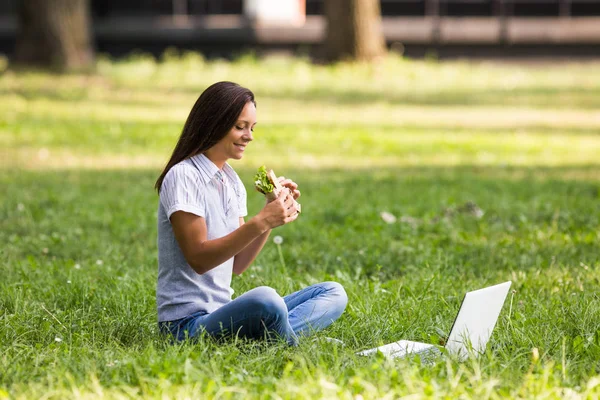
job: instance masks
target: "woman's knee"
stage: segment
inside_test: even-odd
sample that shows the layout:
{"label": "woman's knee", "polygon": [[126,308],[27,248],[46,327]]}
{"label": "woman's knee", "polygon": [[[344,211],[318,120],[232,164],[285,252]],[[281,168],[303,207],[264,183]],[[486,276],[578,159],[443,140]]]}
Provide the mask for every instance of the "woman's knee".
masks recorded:
{"label": "woman's knee", "polygon": [[348,301],[348,297],[346,292],[342,285],[337,282],[329,281],[323,283],[327,292],[329,298],[334,302],[336,307],[340,309],[343,313],[347,305]]}
{"label": "woman's knee", "polygon": [[287,318],[287,307],[282,297],[278,295],[274,289],[267,286],[261,286],[251,290],[253,307],[265,316],[271,316],[277,319],[282,319]]}

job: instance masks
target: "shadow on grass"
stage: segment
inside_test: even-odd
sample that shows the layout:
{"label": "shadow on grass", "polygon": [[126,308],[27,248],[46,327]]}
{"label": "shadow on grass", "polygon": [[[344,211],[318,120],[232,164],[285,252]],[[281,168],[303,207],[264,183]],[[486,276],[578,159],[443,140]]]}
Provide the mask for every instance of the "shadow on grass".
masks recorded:
{"label": "shadow on grass", "polygon": [[[463,268],[471,274],[482,274],[492,268],[504,271],[538,268],[558,261],[567,265],[598,262],[597,243],[597,228],[600,224],[600,190],[598,165],[585,166],[509,168],[464,166],[458,167],[385,168],[354,170],[289,170],[284,173],[298,183],[302,192],[303,214],[297,222],[278,229],[278,233],[286,238],[285,258],[301,272],[335,275],[340,268],[353,273],[357,268],[367,274],[388,278],[417,271],[425,265]],[[0,171],[0,183],[5,190],[3,203],[0,209],[0,240],[9,244],[5,257],[15,260],[23,259],[32,254],[36,257],[64,260],[76,260],[82,257],[100,257],[108,251],[117,258],[135,256],[146,259],[155,252],[157,194],[152,190],[158,171],[4,171]],[[259,212],[264,200],[251,186],[253,170],[239,169],[240,176],[247,186],[250,217]],[[484,214],[478,215],[465,208],[466,203],[474,203]],[[385,211],[393,215],[397,221],[387,224],[380,214]]]}
{"label": "shadow on grass", "polygon": [[308,102],[312,101],[333,102],[344,105],[363,104],[371,104],[375,102],[385,102],[395,105],[446,106],[524,106],[542,108],[557,108],[564,107],[584,109],[596,109],[600,107],[600,88],[560,88],[532,87],[530,88],[500,89],[491,88],[461,90],[455,88],[431,92],[416,91],[408,92],[377,92],[353,89],[348,90],[326,89],[317,88],[304,91],[296,91],[292,93],[283,91],[261,92],[260,95],[276,99],[281,98],[291,98]]}
{"label": "shadow on grass", "polygon": [[[305,90],[257,90],[256,94],[259,100],[263,98],[297,100],[307,104],[311,102],[332,103],[343,105],[358,105],[382,102],[394,105],[427,106],[521,106],[540,108],[575,108],[589,110],[600,108],[600,87],[577,87],[551,88],[543,87],[509,88],[503,89],[494,88],[444,89],[436,91],[421,91],[416,89],[393,91],[375,91],[358,89],[312,88]],[[68,90],[44,88],[26,89],[20,88],[14,89],[0,88],[0,95],[16,94],[26,99],[43,99],[70,102],[80,102],[90,99],[86,87],[75,87]],[[199,96],[205,87],[189,87],[157,88],[152,89],[152,93],[164,99],[175,93],[182,93]],[[158,101],[142,100],[128,101],[107,99],[111,104],[129,106],[164,106]]]}

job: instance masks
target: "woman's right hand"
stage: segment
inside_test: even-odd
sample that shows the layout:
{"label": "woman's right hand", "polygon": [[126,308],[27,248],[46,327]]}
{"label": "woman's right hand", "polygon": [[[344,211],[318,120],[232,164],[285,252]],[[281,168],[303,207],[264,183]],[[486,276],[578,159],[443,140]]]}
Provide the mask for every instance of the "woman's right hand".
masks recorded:
{"label": "woman's right hand", "polygon": [[282,190],[278,197],[274,200],[267,203],[263,209],[259,212],[259,216],[270,229],[286,224],[295,220],[299,215],[296,207],[296,203],[288,190]]}

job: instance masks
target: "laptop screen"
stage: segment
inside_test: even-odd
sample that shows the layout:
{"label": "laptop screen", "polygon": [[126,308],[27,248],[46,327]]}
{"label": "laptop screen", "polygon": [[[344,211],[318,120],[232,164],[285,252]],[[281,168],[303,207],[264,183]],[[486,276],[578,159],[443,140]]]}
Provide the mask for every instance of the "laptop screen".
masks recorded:
{"label": "laptop screen", "polygon": [[464,298],[457,316],[454,322],[447,341],[445,347],[451,355],[455,355],[460,359],[464,359],[468,356],[470,348],[479,353],[483,353],[494,328],[511,285],[510,281],[504,283],[467,293]]}

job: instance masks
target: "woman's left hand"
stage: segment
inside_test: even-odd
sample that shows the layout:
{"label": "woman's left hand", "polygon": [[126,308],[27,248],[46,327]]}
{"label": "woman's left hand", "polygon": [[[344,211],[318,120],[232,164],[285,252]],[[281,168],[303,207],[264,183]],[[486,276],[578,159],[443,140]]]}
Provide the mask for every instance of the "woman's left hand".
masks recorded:
{"label": "woman's left hand", "polygon": [[282,176],[278,178],[281,185],[287,188],[291,191],[290,192],[295,200],[299,198],[301,194],[299,190],[298,189],[298,185],[293,181]]}

